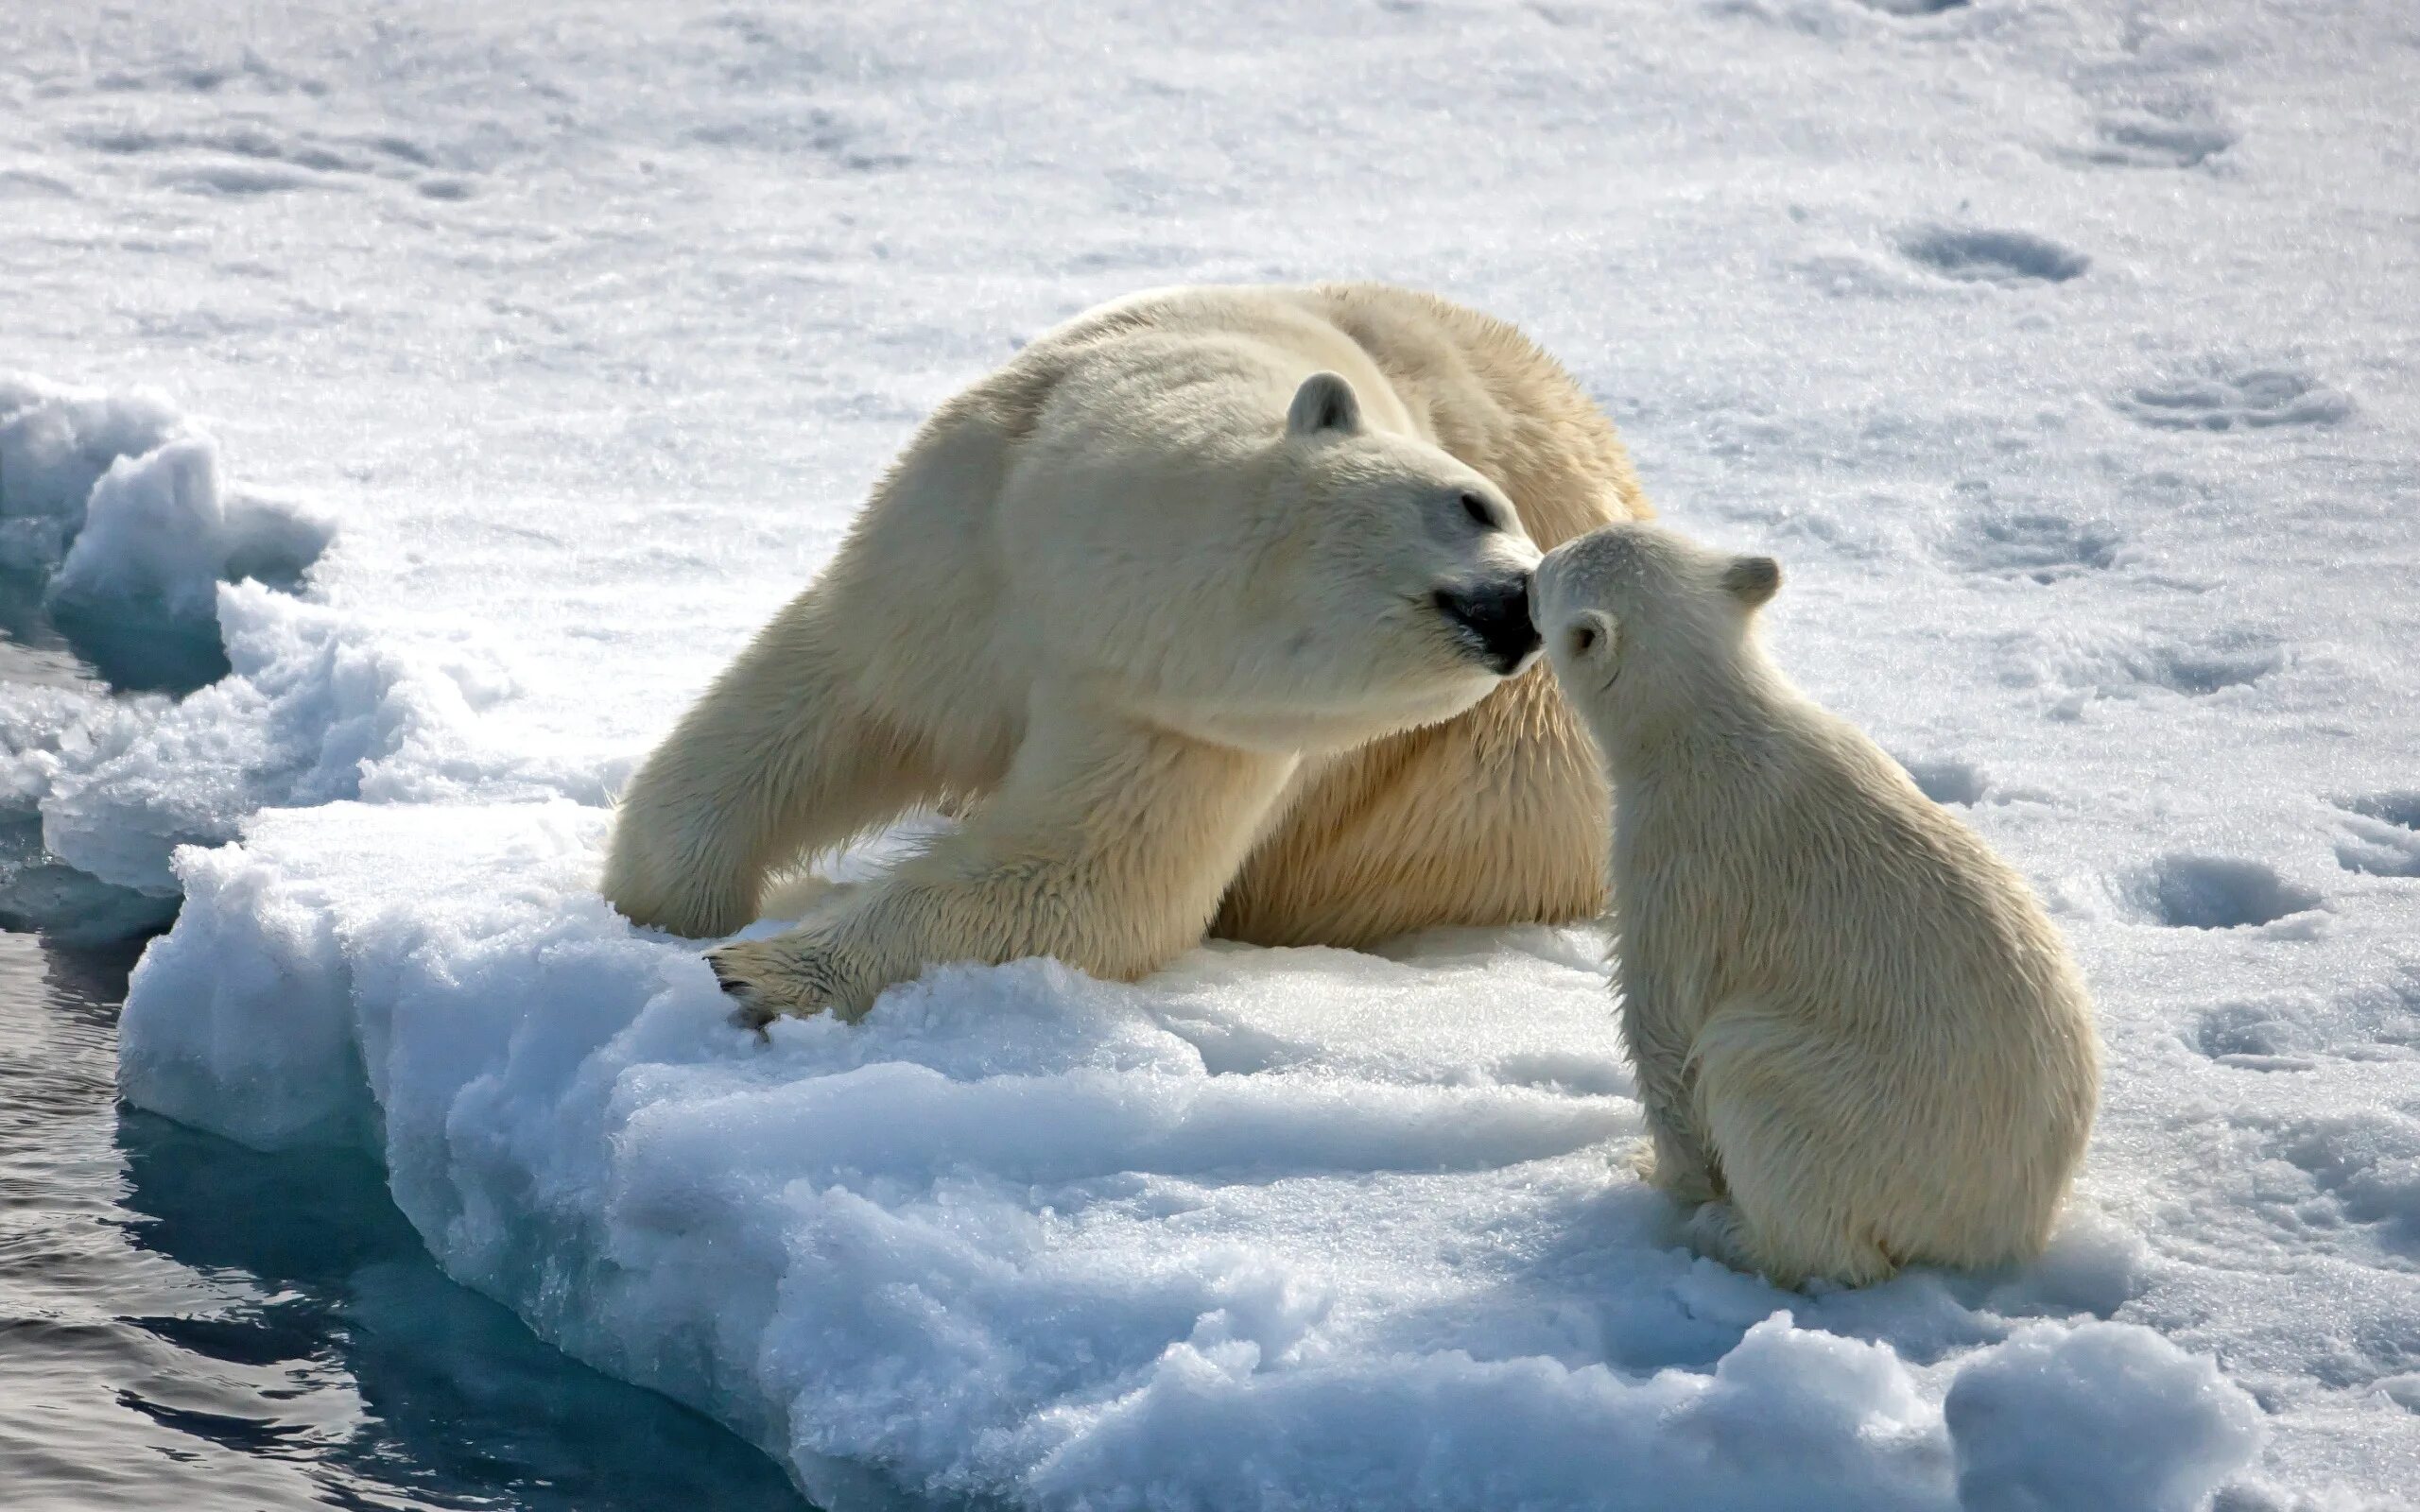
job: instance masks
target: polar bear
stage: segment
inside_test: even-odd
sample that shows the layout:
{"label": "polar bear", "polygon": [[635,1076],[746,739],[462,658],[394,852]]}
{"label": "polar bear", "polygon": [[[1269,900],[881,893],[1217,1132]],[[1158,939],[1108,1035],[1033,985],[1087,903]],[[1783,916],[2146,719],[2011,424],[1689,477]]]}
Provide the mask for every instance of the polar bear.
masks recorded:
{"label": "polar bear", "polygon": [[885,876],[829,896],[788,934],[716,949],[710,964],[748,1014],[864,1012],[879,990],[935,963],[1051,954],[1104,978],[1140,977],[1216,931],[1253,943],[1357,945],[1424,926],[1576,919],[1601,910],[1607,801],[1592,750],[1533,657],[1526,578],[1542,547],[1648,510],[1614,429],[1557,365],[1511,327],[1431,296],[1374,285],[1159,290],[1096,309],[1050,332],[931,416],[879,485],[831,564],[719,677],[637,773],[620,801],[601,889],[632,920],[692,936],[725,935],[756,917],[767,876],[922,807],[945,807],[962,822]]}
{"label": "polar bear", "polygon": [[1536,573],[1533,606],[1558,681],[1597,739],[1619,796],[1609,868],[1621,1026],[1651,1131],[1651,1180],[1697,1209],[1689,1231],[1702,1251],[1790,1287],[1813,1278],[1862,1285],[1916,1262],[1977,1268],[2038,1254],[2083,1151],[2098,1098],[2098,1043],[2085,989],[2063,942],[2027,885],[1869,739],[1790,687],[1758,645],[1751,621],[1780,583],[1771,558],[1730,558],[1651,524],[1602,528],[1553,550]]}

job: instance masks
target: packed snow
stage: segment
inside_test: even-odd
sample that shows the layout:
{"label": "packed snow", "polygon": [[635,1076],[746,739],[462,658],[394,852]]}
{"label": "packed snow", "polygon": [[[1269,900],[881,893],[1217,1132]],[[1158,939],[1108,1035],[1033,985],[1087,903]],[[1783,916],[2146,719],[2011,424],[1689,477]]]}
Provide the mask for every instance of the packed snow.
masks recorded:
{"label": "packed snow", "polygon": [[[0,698],[0,912],[97,931],[182,911],[142,963],[123,1024],[122,1087],[134,1103],[262,1146],[362,1142],[441,1265],[581,1358],[714,1412],[835,1506],[959,1497],[1040,1506],[2108,1507],[2330,1512],[2411,1505],[2420,1471],[2420,30],[2400,0],[2288,6],[1824,0],[808,9],[603,0],[542,8],[187,0],[112,9],[21,0],[0,69],[0,261],[13,298],[0,388],[0,565],[30,578],[116,696],[18,680]],[[592,892],[610,794],[717,664],[819,565],[915,417],[1059,318],[1150,284],[1348,276],[1427,285],[1522,323],[1607,405],[1671,523],[1785,561],[1769,633],[1793,676],[1876,737],[2040,885],[2087,968],[2109,1044],[2104,1110],[2078,1196],[2048,1257],[2006,1273],[1789,1295],[1686,1254],[1673,1211],[1622,1163],[1640,1128],[1593,930],[1442,934],[1375,954],[1207,946],[1139,986],[1098,984],[1048,962],[942,970],[888,994],[866,1022],[735,1030],[694,945],[628,928]],[[204,687],[166,667],[197,632],[220,661]]]}

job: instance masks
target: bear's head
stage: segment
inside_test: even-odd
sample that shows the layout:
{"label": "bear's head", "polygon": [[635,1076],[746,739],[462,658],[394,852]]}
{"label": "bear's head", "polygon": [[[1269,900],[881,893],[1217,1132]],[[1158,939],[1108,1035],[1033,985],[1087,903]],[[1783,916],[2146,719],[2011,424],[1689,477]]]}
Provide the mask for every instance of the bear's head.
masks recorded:
{"label": "bear's head", "polygon": [[1561,545],[1542,560],[1535,574],[1532,609],[1547,657],[1566,696],[1606,745],[1698,716],[1711,702],[1761,674],[1765,665],[1751,638],[1754,615],[1780,587],[1780,567],[1769,557],[1734,555],[1703,545],[1662,526],[1624,523],[1600,528]]}
{"label": "bear's head", "polygon": [[1367,421],[1353,387],[1335,372],[1319,372],[1302,383],[1270,453],[1269,518],[1287,524],[1263,558],[1266,576],[1253,595],[1267,610],[1251,639],[1268,638],[1258,659],[1272,676],[1262,685],[1288,706],[1319,706],[1337,721],[1367,724],[1363,736],[1450,718],[1530,663],[1540,643],[1529,611],[1530,575],[1540,556],[1504,490],[1434,444]]}

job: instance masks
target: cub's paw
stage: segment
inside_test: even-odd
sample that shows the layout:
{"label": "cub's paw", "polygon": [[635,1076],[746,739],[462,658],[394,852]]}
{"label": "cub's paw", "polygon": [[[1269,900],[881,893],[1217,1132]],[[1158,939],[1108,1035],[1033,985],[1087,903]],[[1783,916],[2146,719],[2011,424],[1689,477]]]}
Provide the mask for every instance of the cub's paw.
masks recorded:
{"label": "cub's paw", "polygon": [[1755,1268],[1747,1254],[1740,1221],[1735,1209],[1727,1202],[1705,1202],[1690,1214],[1683,1228],[1687,1246],[1697,1254],[1735,1269],[1752,1271]]}
{"label": "cub's paw", "polygon": [[1660,1148],[1656,1141],[1642,1142],[1629,1153],[1626,1163],[1640,1178],[1685,1207],[1710,1202],[1724,1194],[1720,1177],[1699,1161],[1675,1156],[1669,1149]]}
{"label": "cub's paw", "polygon": [[736,942],[717,947],[706,953],[706,960],[723,991],[736,1001],[732,1021],[745,1027],[761,1028],[776,1018],[786,1015],[804,1017],[830,1009],[845,1020],[855,1020],[862,1012],[853,1005],[836,957],[828,949],[791,935],[766,939]]}

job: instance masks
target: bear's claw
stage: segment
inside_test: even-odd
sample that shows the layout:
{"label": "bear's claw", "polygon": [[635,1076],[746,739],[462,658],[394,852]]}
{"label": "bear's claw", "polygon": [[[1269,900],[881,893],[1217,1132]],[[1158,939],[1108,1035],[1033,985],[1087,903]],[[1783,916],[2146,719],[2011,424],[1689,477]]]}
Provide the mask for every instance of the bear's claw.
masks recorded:
{"label": "bear's claw", "polygon": [[756,1030],[761,1038],[767,1025],[779,1014],[762,1003],[753,985],[714,952],[708,952],[705,960],[720,990],[735,1003],[728,1019],[736,1027]]}
{"label": "bear's claw", "polygon": [[[802,943],[794,935],[769,939],[735,942],[710,949],[704,956],[722,992],[739,1001],[734,1022],[758,1028],[780,1015],[811,1016],[846,1004],[828,954],[812,943]],[[858,1014],[843,1011],[839,1016],[854,1019]]]}

